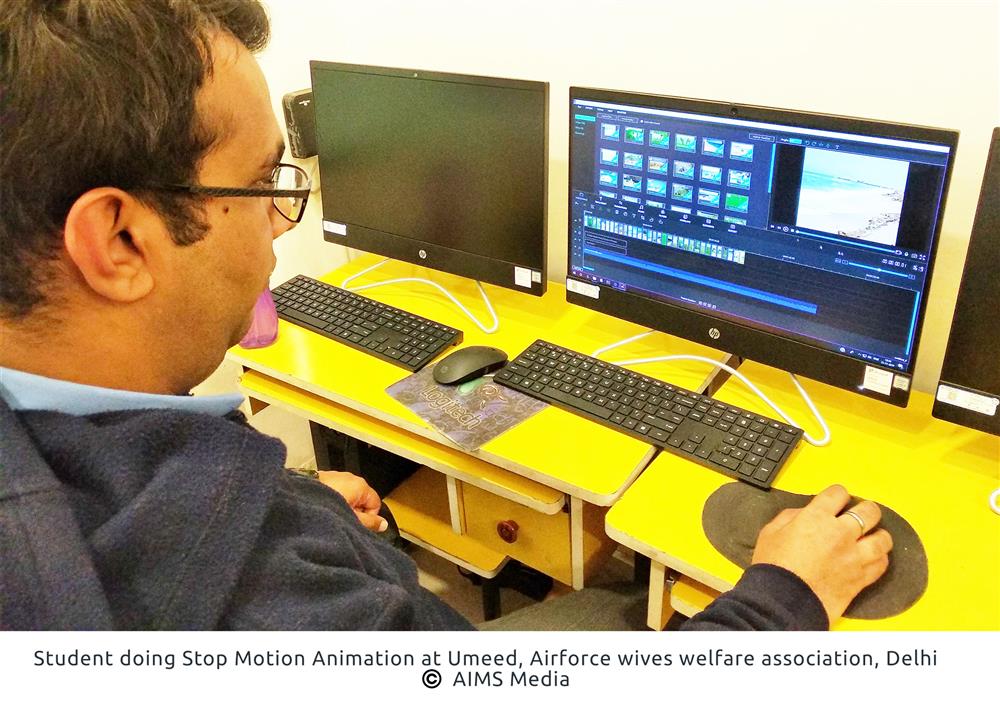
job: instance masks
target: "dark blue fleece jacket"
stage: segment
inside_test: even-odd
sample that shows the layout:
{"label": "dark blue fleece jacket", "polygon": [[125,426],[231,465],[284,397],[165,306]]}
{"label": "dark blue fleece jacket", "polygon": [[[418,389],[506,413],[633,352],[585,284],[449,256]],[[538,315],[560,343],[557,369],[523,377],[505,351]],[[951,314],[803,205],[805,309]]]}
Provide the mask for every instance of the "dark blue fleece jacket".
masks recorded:
{"label": "dark blue fleece jacket", "polygon": [[242,629],[468,629],[466,620],[419,586],[413,561],[364,529],[341,497],[315,481],[290,477],[284,470],[284,445],[251,429],[238,413],[225,418],[163,410],[127,411],[78,416],[46,411],[13,412],[0,400],[0,629],[161,629],[165,630]]}

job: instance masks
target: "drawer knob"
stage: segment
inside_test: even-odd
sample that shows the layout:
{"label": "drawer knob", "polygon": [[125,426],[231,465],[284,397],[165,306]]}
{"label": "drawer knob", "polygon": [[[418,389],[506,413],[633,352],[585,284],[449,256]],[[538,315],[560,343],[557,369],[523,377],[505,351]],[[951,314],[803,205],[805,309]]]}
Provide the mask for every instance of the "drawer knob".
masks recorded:
{"label": "drawer knob", "polygon": [[497,522],[497,532],[501,539],[507,543],[516,543],[519,527],[516,521],[512,520]]}

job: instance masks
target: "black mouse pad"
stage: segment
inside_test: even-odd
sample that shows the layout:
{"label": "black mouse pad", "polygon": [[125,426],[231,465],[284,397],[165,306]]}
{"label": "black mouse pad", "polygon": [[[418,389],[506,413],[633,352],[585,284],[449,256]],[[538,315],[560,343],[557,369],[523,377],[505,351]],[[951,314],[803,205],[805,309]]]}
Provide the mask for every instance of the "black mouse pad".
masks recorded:
{"label": "black mouse pad", "polygon": [[[722,486],[707,499],[702,512],[703,529],[711,544],[725,557],[743,568],[749,566],[759,530],[785,508],[801,508],[808,504],[812,497],[774,489],[765,491],[743,483],[736,482]],[[893,543],[888,570],[882,577],[859,594],[844,613],[846,617],[859,619],[882,619],[902,613],[916,602],[926,590],[928,575],[927,558],[920,539],[910,524],[892,509],[879,504],[883,515],[879,525],[891,534]],[[852,499],[849,508],[862,499]]]}

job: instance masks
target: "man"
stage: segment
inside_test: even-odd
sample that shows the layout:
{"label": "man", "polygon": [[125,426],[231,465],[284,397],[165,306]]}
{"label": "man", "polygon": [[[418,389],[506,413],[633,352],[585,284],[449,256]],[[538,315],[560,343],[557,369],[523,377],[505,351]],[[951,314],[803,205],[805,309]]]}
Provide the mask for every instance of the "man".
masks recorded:
{"label": "man", "polygon": [[[349,475],[329,475],[326,486],[285,473],[283,445],[247,427],[231,397],[191,398],[185,393],[208,376],[249,327],[252,308],[274,267],[273,241],[296,222],[295,189],[275,195],[292,168],[277,166],[284,146],[262,74],[251,53],[265,46],[269,30],[264,10],[252,0],[25,0],[0,7],[2,146],[0,150],[0,321],[4,330],[0,352],[0,586],[0,626],[6,628],[235,629],[462,629],[469,623],[418,586],[412,561],[376,537],[378,500],[364,482]],[[739,585],[692,624],[708,628],[823,628],[842,613],[851,599],[884,571],[891,542],[884,530],[865,535],[879,521],[877,505],[865,503],[840,516],[849,496],[834,486],[801,511],[786,511],[762,532],[754,562]]]}

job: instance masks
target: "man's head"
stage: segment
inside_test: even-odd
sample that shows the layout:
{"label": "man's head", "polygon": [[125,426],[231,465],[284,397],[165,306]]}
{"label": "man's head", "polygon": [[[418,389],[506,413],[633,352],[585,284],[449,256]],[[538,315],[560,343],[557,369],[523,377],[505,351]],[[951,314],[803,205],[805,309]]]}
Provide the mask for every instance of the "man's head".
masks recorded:
{"label": "man's head", "polygon": [[0,362],[27,370],[26,353],[52,341],[73,346],[75,353],[36,367],[38,373],[101,385],[164,392],[182,392],[212,372],[225,350],[245,333],[256,296],[265,288],[274,263],[271,240],[291,226],[267,198],[205,197],[163,188],[171,184],[242,188],[266,186],[283,148],[262,73],[250,53],[265,46],[269,31],[265,11],[253,0],[20,0],[0,7],[0,129],[3,133],[0,157],[0,319],[7,331]]}

